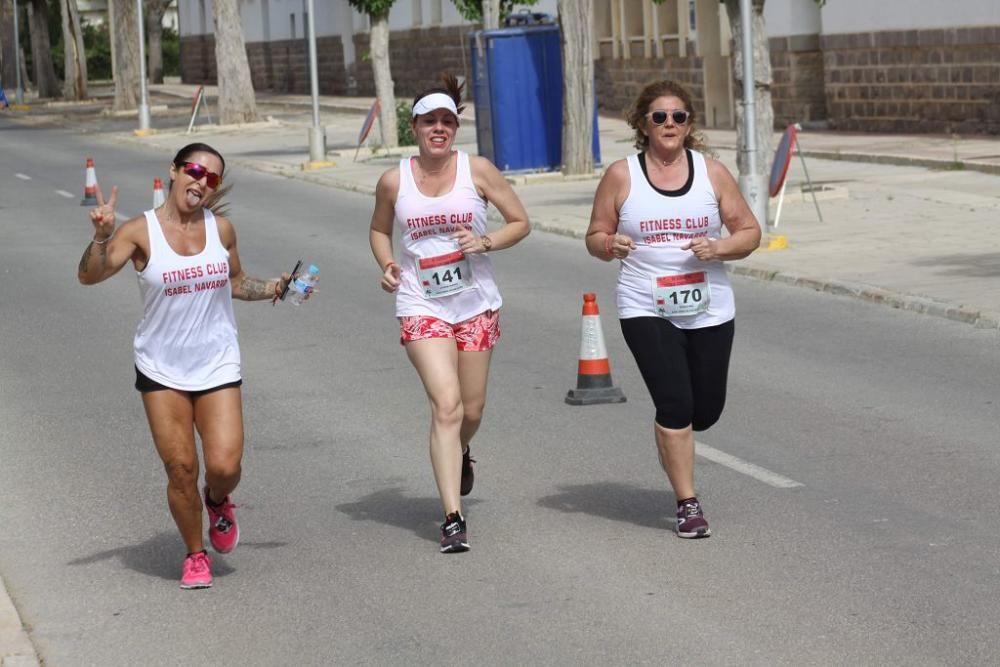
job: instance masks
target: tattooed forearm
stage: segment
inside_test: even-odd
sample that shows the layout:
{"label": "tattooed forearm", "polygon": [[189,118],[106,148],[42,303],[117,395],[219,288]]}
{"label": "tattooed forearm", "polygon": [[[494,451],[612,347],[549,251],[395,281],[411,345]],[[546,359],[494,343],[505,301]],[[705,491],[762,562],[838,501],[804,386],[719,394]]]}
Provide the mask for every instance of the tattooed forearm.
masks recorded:
{"label": "tattooed forearm", "polygon": [[92,251],[96,245],[97,248],[97,254],[100,260],[100,266],[104,266],[106,259],[106,246],[103,244],[99,245],[92,243],[87,245],[81,258],[78,270],[80,276],[86,275],[89,271],[90,263]]}
{"label": "tattooed forearm", "polygon": [[275,293],[275,286],[273,280],[263,280],[247,276],[243,276],[233,283],[233,287],[232,294],[234,298],[250,301],[271,299]]}

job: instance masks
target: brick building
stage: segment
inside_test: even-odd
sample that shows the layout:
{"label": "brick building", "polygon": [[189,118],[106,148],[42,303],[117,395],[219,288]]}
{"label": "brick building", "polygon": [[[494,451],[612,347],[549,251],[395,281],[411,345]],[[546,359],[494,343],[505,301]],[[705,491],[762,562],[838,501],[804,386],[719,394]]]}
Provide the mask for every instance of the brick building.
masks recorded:
{"label": "brick building", "polygon": [[[866,0],[831,0],[820,7],[812,0],[766,0],[765,9],[773,75],[772,94],[777,127],[796,121],[826,121],[832,128],[856,131],[1000,133],[1000,3],[995,0],[911,0],[889,3]],[[646,81],[673,77],[689,86],[707,126],[732,127],[735,118],[731,58],[733,42],[724,6],[717,0],[594,0],[594,52],[599,106],[604,113],[620,113]],[[463,20],[450,0],[398,0],[390,13],[390,59],[397,95],[404,99],[432,83],[437,71],[469,74],[469,33],[477,27]],[[255,88],[308,93],[305,0],[247,0],[239,5]],[[374,87],[368,58],[368,19],[351,9],[346,0],[316,0],[321,93],[373,95]],[[187,83],[215,83],[212,0],[179,0],[182,78]],[[540,0],[532,10],[556,14],[556,0]]]}

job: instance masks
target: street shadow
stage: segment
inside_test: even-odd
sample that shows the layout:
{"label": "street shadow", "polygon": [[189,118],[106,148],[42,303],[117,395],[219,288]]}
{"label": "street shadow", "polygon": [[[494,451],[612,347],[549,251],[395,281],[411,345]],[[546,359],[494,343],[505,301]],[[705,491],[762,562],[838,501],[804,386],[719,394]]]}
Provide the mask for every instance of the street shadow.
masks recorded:
{"label": "street shadow", "polygon": [[[354,502],[337,505],[336,509],[357,521],[373,521],[411,531],[420,538],[437,543],[441,538],[438,525],[441,519],[442,512],[440,500],[436,497],[415,498],[404,495],[400,486],[373,492]],[[465,498],[462,502],[464,507],[473,506],[480,501]]]}
{"label": "street shadow", "polygon": [[978,254],[962,254],[944,255],[916,260],[913,265],[937,269],[936,273],[947,275],[983,278],[1000,276],[1000,253],[982,253]]}
{"label": "street shadow", "polygon": [[540,498],[537,502],[539,506],[568,513],[582,513],[658,530],[673,529],[676,501],[673,493],[667,490],[654,490],[613,482],[558,486],[560,492]]}
{"label": "street shadow", "polygon": [[[181,567],[185,554],[183,542],[175,531],[165,531],[141,543],[103,551],[69,561],[68,565],[88,565],[107,560],[118,559],[126,568],[148,576],[174,581],[180,577]],[[225,557],[210,550],[213,562],[212,573],[214,577],[224,577],[236,571],[224,561]],[[239,548],[280,548],[286,546],[286,542],[241,542]]]}

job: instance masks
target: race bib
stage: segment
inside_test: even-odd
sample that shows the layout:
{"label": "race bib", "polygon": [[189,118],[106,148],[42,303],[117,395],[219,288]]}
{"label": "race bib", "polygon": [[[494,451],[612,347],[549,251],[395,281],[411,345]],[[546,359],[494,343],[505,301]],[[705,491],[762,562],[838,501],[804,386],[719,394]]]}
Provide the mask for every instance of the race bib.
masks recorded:
{"label": "race bib", "polygon": [[709,307],[710,295],[708,278],[706,272],[697,272],[686,274],[653,277],[652,282],[653,298],[657,314],[662,317],[679,317],[695,315],[706,311]]}
{"label": "race bib", "polygon": [[431,298],[437,298],[458,293],[472,286],[472,277],[467,255],[460,251],[456,251],[448,254],[431,257],[419,258],[417,264],[419,280],[425,296]]}

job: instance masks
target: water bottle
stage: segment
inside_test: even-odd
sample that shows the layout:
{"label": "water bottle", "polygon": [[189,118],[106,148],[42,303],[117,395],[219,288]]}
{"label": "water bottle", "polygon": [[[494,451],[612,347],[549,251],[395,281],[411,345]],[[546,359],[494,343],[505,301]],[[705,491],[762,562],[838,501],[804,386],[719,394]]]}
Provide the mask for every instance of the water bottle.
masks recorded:
{"label": "water bottle", "polygon": [[319,270],[316,265],[310,264],[307,272],[298,274],[290,284],[286,300],[296,306],[301,305],[305,300],[307,296],[313,292],[314,286],[319,282]]}

